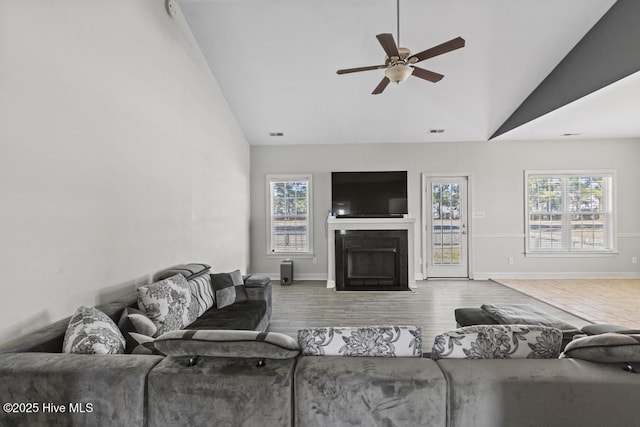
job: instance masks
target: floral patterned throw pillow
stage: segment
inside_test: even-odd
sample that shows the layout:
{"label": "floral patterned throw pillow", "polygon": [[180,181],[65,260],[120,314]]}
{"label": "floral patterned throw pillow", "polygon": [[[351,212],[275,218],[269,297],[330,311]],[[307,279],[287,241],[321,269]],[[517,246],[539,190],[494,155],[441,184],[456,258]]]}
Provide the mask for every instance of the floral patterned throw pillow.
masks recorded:
{"label": "floral patterned throw pillow", "polygon": [[539,359],[558,358],[561,349],[562,339],[562,333],[559,329],[543,326],[515,325],[479,325],[464,327],[436,336],[430,357],[434,360],[445,358],[480,359],[513,359],[520,358]]}
{"label": "floral patterned throw pillow", "polygon": [[335,327],[302,329],[298,333],[298,341],[303,355],[351,356],[386,357],[422,357],[422,329],[415,326],[372,326],[359,328],[351,327]]}
{"label": "floral patterned throw pillow", "polygon": [[197,315],[197,307],[191,304],[191,293],[189,285],[185,278],[180,273],[173,276],[152,284],[138,287],[138,306],[157,327],[157,333],[153,336],[158,336],[168,331],[182,329],[194,321]]}
{"label": "floral patterned throw pillow", "polygon": [[91,354],[113,354],[124,353],[125,345],[125,339],[115,323],[104,313],[93,307],[81,306],[76,311],[71,317],[66,331],[63,343],[63,352],[68,353]]}

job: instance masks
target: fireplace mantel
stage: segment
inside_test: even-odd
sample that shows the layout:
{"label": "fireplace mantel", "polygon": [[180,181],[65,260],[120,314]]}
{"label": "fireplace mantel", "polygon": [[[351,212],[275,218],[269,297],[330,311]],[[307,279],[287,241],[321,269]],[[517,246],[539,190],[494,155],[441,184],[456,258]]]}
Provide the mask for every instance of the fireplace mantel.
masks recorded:
{"label": "fireplace mantel", "polygon": [[329,216],[327,220],[328,227],[328,263],[327,288],[335,288],[336,284],[335,279],[335,231],[344,230],[407,230],[408,238],[408,267],[409,287],[414,289],[416,285],[415,278],[415,219],[406,217],[400,218],[337,218],[333,216]]}

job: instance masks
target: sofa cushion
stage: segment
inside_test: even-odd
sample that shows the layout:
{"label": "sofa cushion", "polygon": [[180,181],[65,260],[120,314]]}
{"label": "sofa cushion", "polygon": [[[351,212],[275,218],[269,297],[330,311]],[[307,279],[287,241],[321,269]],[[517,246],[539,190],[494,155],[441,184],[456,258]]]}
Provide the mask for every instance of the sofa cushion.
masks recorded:
{"label": "sofa cushion", "polygon": [[300,352],[296,340],[289,336],[280,333],[239,330],[183,330],[167,332],[156,339],[155,346],[161,352],[169,356],[202,356],[225,357],[284,359],[296,357]]}
{"label": "sofa cushion", "polygon": [[209,309],[214,306],[215,302],[214,293],[211,284],[211,279],[210,275],[206,274],[197,277],[188,281],[192,298],[192,305],[195,304],[197,311],[196,318],[200,316]]}
{"label": "sofa cushion", "polygon": [[529,304],[484,304],[480,307],[498,322],[499,324],[512,325],[516,324],[521,325],[538,325],[556,328],[562,331],[577,331],[577,327],[566,322],[561,319],[535,307]]}
{"label": "sofa cushion", "polygon": [[355,357],[311,357],[299,357],[295,371],[294,392],[294,417],[296,426],[378,426],[382,427],[401,426],[427,426],[432,427],[447,426],[447,382],[436,363],[430,359]]}
{"label": "sofa cushion", "polygon": [[147,337],[152,340],[153,335],[155,335],[157,331],[157,326],[141,311],[127,306],[123,311],[120,319],[118,323],[119,328],[126,340],[126,344],[125,353],[139,353],[141,349],[135,350],[140,345],[147,341],[145,340],[141,340],[141,337]]}
{"label": "sofa cushion", "polygon": [[267,303],[262,300],[251,300],[244,302],[230,305],[219,310],[215,308],[211,308],[196,320],[196,321],[189,325],[189,329],[227,329],[250,330],[257,330],[261,323],[267,312]]}
{"label": "sofa cushion", "polygon": [[209,265],[202,263],[191,263],[187,264],[181,264],[162,271],[154,275],[154,281],[159,281],[175,275],[180,274],[188,280],[190,280],[202,275],[208,273],[211,267]]}
{"label": "sofa cushion", "polygon": [[223,308],[238,302],[243,302],[247,300],[246,290],[244,288],[244,282],[240,270],[236,270],[229,273],[219,273],[211,274],[212,287],[215,293],[215,298],[217,309]]}
{"label": "sofa cushion", "polygon": [[182,329],[193,321],[193,311],[191,305],[191,292],[187,281],[180,273],[171,277],[149,285],[142,286],[138,288],[138,303],[139,307],[154,323],[158,329],[155,335],[160,335],[165,332],[172,330]]}
{"label": "sofa cushion", "polygon": [[559,356],[562,343],[562,333],[558,329],[544,326],[528,325],[479,325],[464,327],[436,336],[431,353],[431,358],[435,360],[446,358],[479,359],[506,359],[527,358],[531,359],[550,358],[555,358]]}
{"label": "sofa cushion", "polygon": [[298,333],[298,342],[302,350],[302,355],[351,356],[392,357],[422,357],[422,329],[415,326],[371,326],[369,327],[335,327],[302,329]]}
{"label": "sofa cushion", "polygon": [[80,306],[71,317],[67,328],[63,344],[63,352],[68,353],[91,354],[109,354],[124,353],[126,341],[115,323],[105,314],[93,307]]}
{"label": "sofa cushion", "polygon": [[454,316],[458,327],[470,326],[475,325],[484,325],[499,324],[489,313],[485,311],[480,308],[459,308],[454,310]]}
{"label": "sofa cushion", "polygon": [[443,359],[436,362],[447,379],[447,421],[445,425],[449,427],[501,426],[508,427],[534,426],[539,427],[625,427],[638,425],[638,392],[640,384],[640,376],[625,371],[618,366],[571,359],[556,360],[550,359],[477,360]]}
{"label": "sofa cushion", "polygon": [[147,424],[128,424],[139,426],[145,425],[159,427],[196,426],[227,427],[293,427],[294,387],[293,375],[295,370],[296,359],[272,359],[258,367],[258,358],[201,357],[189,364],[190,357],[166,357],[149,373],[147,381],[142,381],[147,387]]}
{"label": "sofa cushion", "polygon": [[640,362],[640,334],[630,334],[604,333],[599,335],[588,336],[576,339],[570,342],[566,347],[561,357],[586,360],[595,362],[612,363],[624,362],[627,363],[633,363]]}

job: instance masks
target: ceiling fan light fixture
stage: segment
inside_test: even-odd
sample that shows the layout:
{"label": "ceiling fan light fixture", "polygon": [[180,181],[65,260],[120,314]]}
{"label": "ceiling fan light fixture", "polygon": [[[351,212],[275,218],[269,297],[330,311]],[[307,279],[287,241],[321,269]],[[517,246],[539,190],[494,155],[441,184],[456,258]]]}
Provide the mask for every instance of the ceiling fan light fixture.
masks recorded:
{"label": "ceiling fan light fixture", "polygon": [[397,83],[404,81],[412,74],[413,68],[408,66],[404,64],[396,64],[386,69],[384,73],[387,78],[392,82]]}

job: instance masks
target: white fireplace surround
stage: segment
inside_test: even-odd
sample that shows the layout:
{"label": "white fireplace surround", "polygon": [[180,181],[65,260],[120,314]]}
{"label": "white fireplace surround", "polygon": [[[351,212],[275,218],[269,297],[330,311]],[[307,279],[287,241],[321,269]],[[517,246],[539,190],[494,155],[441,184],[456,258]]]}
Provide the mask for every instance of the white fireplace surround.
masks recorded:
{"label": "white fireplace surround", "polygon": [[341,230],[407,230],[408,238],[408,270],[409,288],[416,288],[415,273],[415,246],[414,242],[415,224],[415,219],[406,217],[400,218],[338,218],[330,215],[327,220],[328,228],[328,265],[327,288],[335,288],[336,284],[335,279],[335,232]]}

